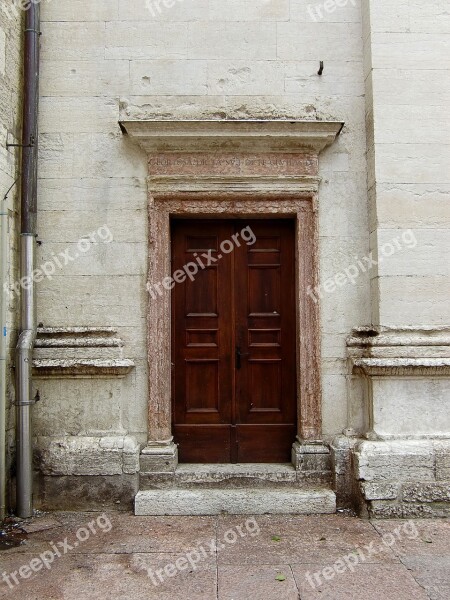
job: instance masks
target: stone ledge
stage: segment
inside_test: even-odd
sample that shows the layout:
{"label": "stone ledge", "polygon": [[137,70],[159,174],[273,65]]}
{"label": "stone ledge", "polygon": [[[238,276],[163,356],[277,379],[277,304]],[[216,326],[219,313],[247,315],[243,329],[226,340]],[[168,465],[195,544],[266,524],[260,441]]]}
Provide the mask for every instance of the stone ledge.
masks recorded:
{"label": "stone ledge", "polygon": [[272,464],[247,463],[243,464],[179,464],[173,473],[150,473],[140,472],[140,490],[165,489],[181,489],[188,488],[192,489],[221,488],[252,488],[297,487],[303,484],[304,477],[300,478],[298,473],[291,464]]}
{"label": "stone ledge", "polygon": [[133,361],[123,357],[123,341],[115,335],[117,331],[113,328],[82,327],[54,328],[38,328],[33,358],[33,377],[38,378],[66,378],[123,377],[129,373],[135,366]]}
{"label": "stone ledge", "polygon": [[219,150],[229,152],[237,151],[264,152],[300,152],[311,151],[318,153],[333,142],[339,134],[344,124],[340,122],[329,121],[285,120],[180,120],[176,121],[162,120],[120,120],[122,131],[134,139],[148,152],[199,152],[213,152]]}
{"label": "stone ledge", "polygon": [[351,361],[353,373],[372,377],[415,376],[450,376],[450,331],[449,327],[419,329],[410,327],[388,328],[374,328],[363,327],[354,329],[347,341],[348,354]]}
{"label": "stone ledge", "polygon": [[196,490],[189,489],[167,490],[155,490],[139,491],[135,499],[135,514],[140,516],[151,515],[216,515],[225,513],[234,514],[256,515],[261,514],[331,514],[336,512],[336,502],[334,492],[326,488],[297,489],[293,490],[273,489],[253,489],[245,488],[229,490],[218,489]]}
{"label": "stone ledge", "polygon": [[75,378],[106,377],[116,377],[123,378],[136,366],[133,361],[126,359],[87,359],[83,360],[71,359],[33,359],[33,377],[38,378]]}
{"label": "stone ledge", "polygon": [[361,358],[352,360],[354,374],[361,374],[378,377],[383,376],[389,377],[398,376],[450,376],[450,358],[388,358],[384,359],[380,358]]}

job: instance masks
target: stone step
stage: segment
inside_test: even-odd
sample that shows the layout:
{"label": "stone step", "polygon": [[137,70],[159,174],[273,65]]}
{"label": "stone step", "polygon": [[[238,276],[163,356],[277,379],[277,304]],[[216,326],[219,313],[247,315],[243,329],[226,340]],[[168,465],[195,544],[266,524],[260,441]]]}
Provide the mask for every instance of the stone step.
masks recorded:
{"label": "stone step", "polygon": [[144,490],[188,488],[229,488],[252,487],[256,488],[296,486],[303,486],[305,482],[318,485],[328,483],[328,479],[325,481],[307,477],[304,472],[296,471],[292,464],[262,464],[245,463],[241,464],[179,464],[174,473],[140,473],[140,490]]}
{"label": "stone step", "polygon": [[257,489],[247,488],[225,489],[187,489],[143,490],[138,492],[135,498],[135,514],[139,516],[186,515],[213,515],[224,514],[246,515],[269,514],[330,514],[336,512],[336,498],[333,491],[326,487],[302,488],[287,489],[275,488]]}

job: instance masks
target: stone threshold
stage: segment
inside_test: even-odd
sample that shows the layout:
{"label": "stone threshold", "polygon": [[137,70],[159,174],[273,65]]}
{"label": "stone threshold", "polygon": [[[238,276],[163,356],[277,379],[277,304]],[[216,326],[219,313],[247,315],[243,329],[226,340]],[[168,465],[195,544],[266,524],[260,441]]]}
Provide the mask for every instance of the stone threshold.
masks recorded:
{"label": "stone threshold", "polygon": [[140,472],[140,490],[174,488],[181,486],[192,487],[245,487],[249,486],[260,487],[294,485],[303,484],[309,482],[304,473],[297,471],[291,463],[280,464],[260,463],[215,464],[195,464],[183,463],[177,465],[175,471],[169,472]]}
{"label": "stone threshold", "polygon": [[261,489],[247,488],[225,489],[193,489],[189,488],[181,489],[149,490],[139,491],[135,499],[135,516],[192,515],[217,515],[221,514],[242,515],[275,514],[331,514],[336,512],[336,498],[333,491],[324,487],[306,488],[267,488]]}
{"label": "stone threshold", "polygon": [[212,515],[225,513],[232,514],[330,514],[336,511],[336,494],[327,486],[310,482],[290,464],[265,464],[243,463],[241,464],[179,464],[174,473],[140,473],[140,490],[135,499],[135,515]]}

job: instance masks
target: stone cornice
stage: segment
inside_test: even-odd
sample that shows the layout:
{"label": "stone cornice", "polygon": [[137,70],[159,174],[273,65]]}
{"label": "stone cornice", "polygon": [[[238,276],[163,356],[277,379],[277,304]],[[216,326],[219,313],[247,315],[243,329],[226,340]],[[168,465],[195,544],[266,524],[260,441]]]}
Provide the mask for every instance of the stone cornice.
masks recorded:
{"label": "stone cornice", "polygon": [[135,367],[133,360],[123,358],[123,341],[114,334],[118,333],[114,328],[74,327],[72,328],[38,328],[33,358],[33,375],[37,378],[64,378],[123,377]]}
{"label": "stone cornice", "polygon": [[124,120],[119,123],[123,131],[149,153],[178,152],[287,152],[291,153],[302,152],[320,153],[324,148],[332,144],[343,127],[344,123],[332,121],[284,120],[181,120],[177,121],[159,120]]}
{"label": "stone cornice", "polygon": [[450,376],[450,358],[387,358],[383,359],[377,358],[352,358],[353,372],[375,377],[388,376]]}
{"label": "stone cornice", "polygon": [[422,328],[401,327],[397,328],[356,328],[347,340],[348,353],[351,363],[353,373],[369,376],[450,376],[450,328],[445,327],[437,328]]}

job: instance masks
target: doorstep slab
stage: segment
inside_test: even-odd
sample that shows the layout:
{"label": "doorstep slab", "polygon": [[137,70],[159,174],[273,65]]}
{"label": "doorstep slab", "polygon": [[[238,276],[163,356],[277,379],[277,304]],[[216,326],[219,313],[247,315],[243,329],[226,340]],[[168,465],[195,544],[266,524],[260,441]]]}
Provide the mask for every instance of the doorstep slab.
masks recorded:
{"label": "doorstep slab", "polygon": [[297,473],[292,464],[254,464],[250,463],[240,464],[185,464],[178,464],[174,473],[150,473],[140,472],[140,491],[148,490],[165,489],[232,488],[236,489],[246,487],[261,488],[297,486]]}
{"label": "doorstep slab", "polygon": [[253,515],[260,514],[331,514],[336,512],[336,500],[335,493],[329,488],[285,489],[276,488],[254,489],[245,488],[237,489],[172,489],[139,491],[135,498],[135,515],[141,516],[154,515],[215,515],[224,513]]}

